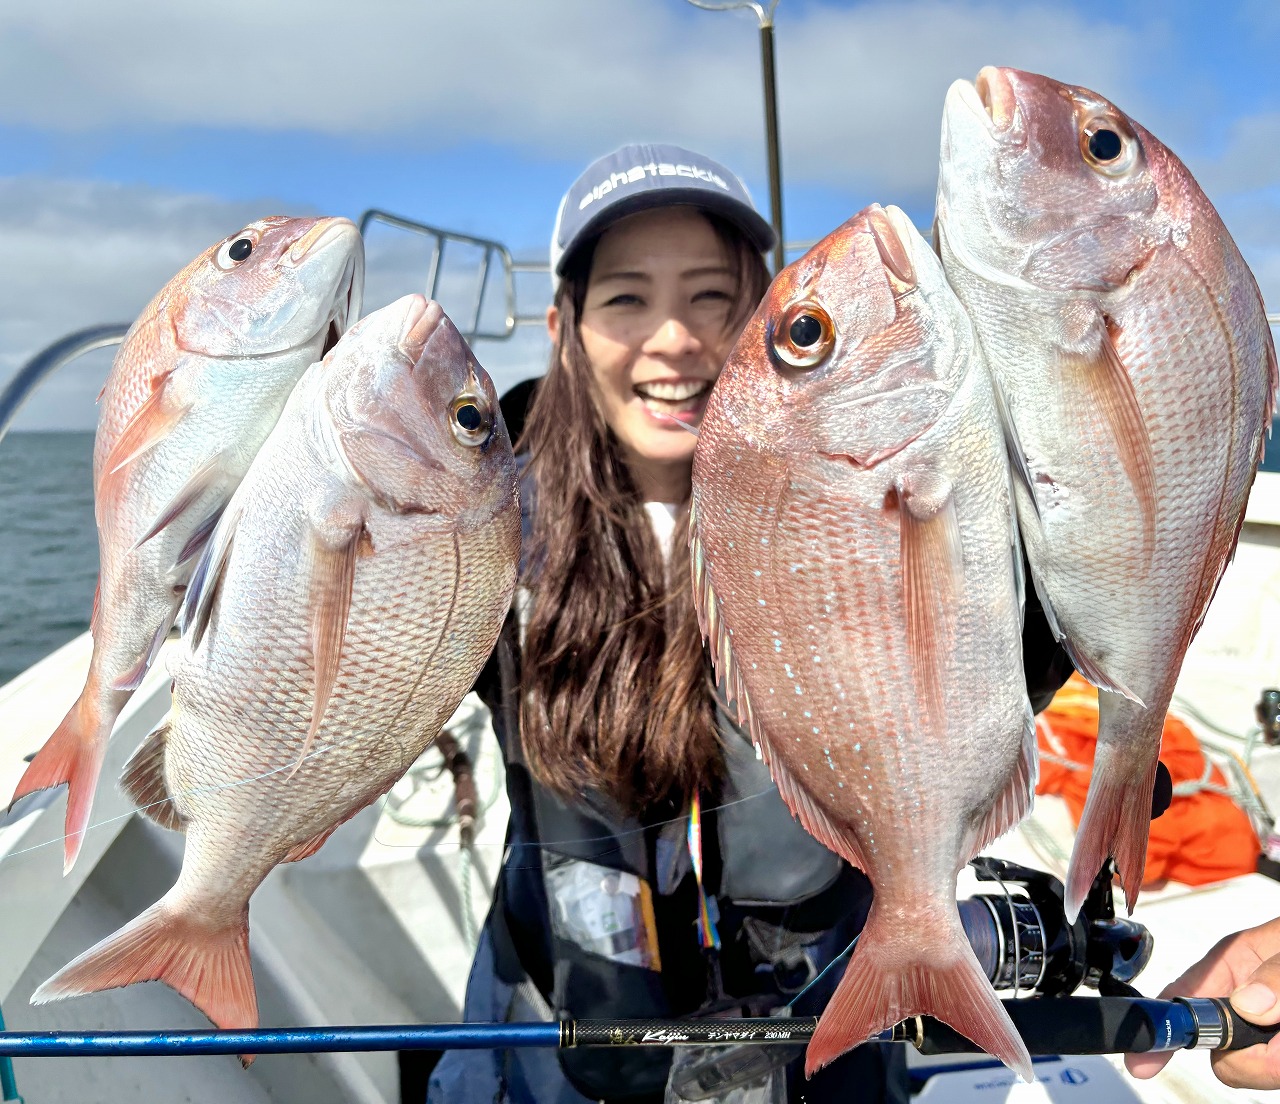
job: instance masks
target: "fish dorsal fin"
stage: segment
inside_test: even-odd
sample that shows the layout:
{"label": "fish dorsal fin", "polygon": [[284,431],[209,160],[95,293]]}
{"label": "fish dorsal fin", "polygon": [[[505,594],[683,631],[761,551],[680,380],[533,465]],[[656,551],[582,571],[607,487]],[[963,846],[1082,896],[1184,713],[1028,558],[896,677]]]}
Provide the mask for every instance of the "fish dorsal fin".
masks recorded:
{"label": "fish dorsal fin", "polygon": [[171,723],[171,715],[166,715],[159,725],[147,735],[125,764],[120,781],[121,789],[142,813],[165,828],[183,832],[187,821],[178,811],[172,800],[164,775],[164,759]]}
{"label": "fish dorsal fin", "polygon": [[899,478],[895,489],[900,519],[900,549],[907,642],[915,673],[919,697],[926,705],[932,725],[940,731],[946,724],[945,693],[947,656],[951,653],[953,611],[957,605],[963,585],[964,563],[952,484],[945,476],[933,471],[910,471]]}
{"label": "fish dorsal fin", "polygon": [[698,531],[696,506],[691,502],[689,520],[690,545],[695,601],[703,637],[711,650],[715,669],[734,705],[738,723],[748,734],[759,751],[787,807],[811,836],[847,861],[865,871],[868,866],[852,833],[838,828],[797,782],[774,752],[770,742],[752,707],[748,692],[733,654],[729,632],[723,622],[719,601],[712,584],[705,553]]}
{"label": "fish dorsal fin", "polygon": [[306,559],[309,582],[309,618],[314,670],[314,695],[311,722],[297,763],[289,774],[292,778],[308,754],[322,722],[338,673],[349,613],[356,566],[362,543],[368,545],[369,538],[361,517],[354,524],[337,527],[327,524],[318,528],[314,522],[307,536]]}
{"label": "fish dorsal fin", "polygon": [[973,858],[1021,821],[1031,808],[1038,775],[1038,751],[1035,718],[1029,702],[1024,698],[1023,739],[1014,769],[1006,785],[987,814],[978,831],[972,853],[968,858]]}
{"label": "fish dorsal fin", "polygon": [[1099,314],[1091,333],[1094,340],[1091,348],[1083,352],[1058,350],[1057,359],[1065,392],[1081,397],[1074,405],[1086,422],[1098,416],[1102,419],[1134,493],[1141,520],[1141,554],[1148,567],[1154,553],[1156,520],[1158,504],[1154,461],[1148,429],[1132,382],[1116,347],[1118,327],[1104,315]]}

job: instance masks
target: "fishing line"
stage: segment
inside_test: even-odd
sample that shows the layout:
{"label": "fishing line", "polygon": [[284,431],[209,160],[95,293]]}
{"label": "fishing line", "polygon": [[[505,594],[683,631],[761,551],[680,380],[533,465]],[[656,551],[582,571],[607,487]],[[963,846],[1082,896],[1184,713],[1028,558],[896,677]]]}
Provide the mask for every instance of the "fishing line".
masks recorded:
{"label": "fishing line", "polygon": [[839,963],[846,960],[851,954],[859,940],[862,933],[861,930],[841,953],[833,958],[825,967],[788,1002],[783,1011],[782,1015],[790,1015],[793,1007],[807,992],[821,981],[823,977]]}
{"label": "fishing line", "polygon": [[[225,791],[251,784],[294,769],[295,764],[313,759],[341,746],[331,743],[317,747],[300,759],[247,778],[221,783],[215,783],[193,786],[159,800],[118,815],[91,823],[84,830],[85,838],[93,830],[127,821],[136,814],[166,803],[175,797],[200,795]],[[625,839],[653,828],[683,822],[687,814],[677,816],[619,834],[547,841],[542,841],[545,846],[573,846]],[[65,842],[68,837],[66,833],[9,853],[0,858],[0,865],[12,859]],[[770,788],[710,807],[706,811],[722,809],[764,796],[775,791]],[[421,844],[405,844],[389,843],[379,838],[375,829],[374,840],[386,847],[410,847],[420,851]],[[435,845],[435,851],[459,847],[458,843],[442,843]],[[505,844],[478,844],[476,846],[501,847]],[[616,847],[598,853],[604,855],[620,849]],[[527,867],[512,867],[513,870]]]}

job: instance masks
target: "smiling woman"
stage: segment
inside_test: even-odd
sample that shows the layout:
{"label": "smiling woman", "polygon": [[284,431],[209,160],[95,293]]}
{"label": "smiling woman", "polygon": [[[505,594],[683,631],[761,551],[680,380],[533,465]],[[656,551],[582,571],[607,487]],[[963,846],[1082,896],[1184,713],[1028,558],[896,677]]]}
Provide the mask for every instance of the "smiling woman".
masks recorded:
{"label": "smiling woman", "polygon": [[[769,284],[762,256],[773,236],[735,174],[704,157],[675,147],[627,146],[591,165],[564,197],[551,248],[557,291],[547,319],[554,351],[517,442],[526,551],[515,608],[479,687],[504,750],[511,809],[506,857],[470,976],[464,1015],[470,1021],[762,1014],[787,1004],[849,943],[866,914],[870,891],[864,877],[799,829],[746,738],[719,707],[692,604],[687,530],[695,430],[732,345]],[[629,1048],[596,1051],[450,1052],[434,1071],[428,1100],[455,1104],[661,1100],[691,1074],[669,1049]],[[773,1052],[773,1066],[745,1078],[743,1101],[828,1100],[906,1100],[905,1071],[897,1057],[870,1046],[849,1055],[807,1084],[790,1048]],[[819,982],[794,1006],[797,1014],[818,1013],[831,988]]]}
{"label": "smiling woman", "polygon": [[[606,231],[589,259],[590,274],[579,323],[581,342],[590,365],[602,414],[618,442],[633,479],[645,498],[677,503],[687,498],[694,437],[674,422],[695,427],[736,333],[732,314],[741,314],[738,291],[742,281],[735,273],[724,227],[719,235],[707,216],[694,207],[678,206],[641,212],[627,217]],[[559,328],[559,310],[552,306],[548,321],[553,343]]]}

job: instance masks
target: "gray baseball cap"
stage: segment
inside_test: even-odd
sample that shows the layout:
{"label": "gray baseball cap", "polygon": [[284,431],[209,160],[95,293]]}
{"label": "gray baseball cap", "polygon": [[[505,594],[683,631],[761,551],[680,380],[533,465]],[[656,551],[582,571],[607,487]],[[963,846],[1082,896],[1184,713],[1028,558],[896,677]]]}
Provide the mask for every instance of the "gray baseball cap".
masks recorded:
{"label": "gray baseball cap", "polygon": [[550,254],[553,282],[562,275],[566,260],[577,248],[626,215],[658,207],[687,204],[713,211],[738,226],[762,253],[771,249],[776,238],[771,226],[757,211],[746,187],[737,175],[712,159],[674,145],[629,144],[593,162],[573,184],[561,201],[552,237]]}

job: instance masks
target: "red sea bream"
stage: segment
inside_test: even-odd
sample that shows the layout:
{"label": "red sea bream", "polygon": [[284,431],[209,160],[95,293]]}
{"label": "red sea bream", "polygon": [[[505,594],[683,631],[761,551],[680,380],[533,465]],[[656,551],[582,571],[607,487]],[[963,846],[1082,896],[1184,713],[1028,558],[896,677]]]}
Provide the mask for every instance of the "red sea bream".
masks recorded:
{"label": "red sea bream", "polygon": [[1034,730],[1022,672],[1020,556],[997,410],[976,339],[934,256],[900,210],[873,206],[846,223],[781,273],[744,331],[710,398],[695,456],[692,537],[696,593],[720,681],[765,758],[788,806],[811,834],[868,874],[876,892],[865,930],[807,1051],[810,1072],[905,1017],[924,1012],[945,1021],[1030,1080],[1031,1059],[964,935],[955,899],[957,872],[983,847],[1018,821],[1030,805],[1035,775]]}
{"label": "red sea bream", "polygon": [[224,1028],[255,1026],[258,1014],[248,951],[248,899],[274,865],[314,854],[335,828],[389,790],[440,731],[488,658],[511,601],[519,556],[520,524],[514,458],[492,384],[438,305],[411,295],[363,319],[302,380],[225,512],[193,575],[183,645],[172,662],[173,710],[127,763],[122,784],[144,813],[187,836],[178,882],[161,900],[39,987],[34,1003],[155,979],[164,980]]}
{"label": "red sea bream", "polygon": [[1218,215],[1185,166],[1154,136],[1097,93],[1017,70],[985,68],[975,83],[957,81],[947,93],[935,234],[948,279],[969,311],[1002,398],[1021,527],[1045,613],[1076,665],[1101,691],[1098,752],[1067,878],[1066,910],[1073,919],[1102,864],[1115,857],[1131,910],[1143,878],[1152,794],[1163,723],[1185,654],[1234,549],[1275,401],[1276,357],[1258,286]]}
{"label": "red sea bream", "polygon": [[85,685],[76,702],[23,775],[12,799],[64,783],[68,785],[64,863],[69,871],[82,845],[104,754],[115,720],[143,679],[172,626],[196,558],[234,490],[275,423],[297,380],[359,313],[364,271],[363,243],[356,227],[348,219],[265,217],[212,246],[174,277],[136,319],[117,354],[102,394],[94,458],[95,510],[99,533],[100,575],[92,622],[93,653]]}

